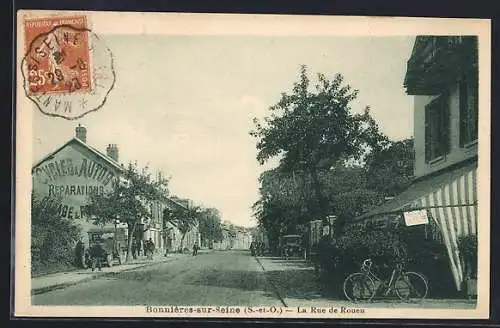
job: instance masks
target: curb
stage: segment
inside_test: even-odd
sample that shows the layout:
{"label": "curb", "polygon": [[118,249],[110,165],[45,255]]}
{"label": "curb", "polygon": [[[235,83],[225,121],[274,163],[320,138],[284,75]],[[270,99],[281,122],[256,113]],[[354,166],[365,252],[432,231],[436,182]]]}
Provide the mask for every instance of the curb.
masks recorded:
{"label": "curb", "polygon": [[[283,305],[284,307],[288,307],[288,306],[280,294],[278,289],[274,282],[273,282],[266,277],[266,280],[269,282],[280,301]],[[266,271],[266,270],[257,256],[254,256],[255,259],[260,266],[265,273]]]}
{"label": "curb", "polygon": [[92,275],[81,280],[76,281],[72,282],[58,284],[50,286],[43,287],[31,290],[31,295],[37,295],[45,293],[52,291],[69,287],[82,283],[94,280],[100,277],[104,277],[109,276],[142,268],[164,263],[170,262],[174,262],[178,258],[170,258],[172,259],[157,262],[153,263],[147,263],[131,268],[125,269],[121,271],[115,272],[110,272],[96,273]]}

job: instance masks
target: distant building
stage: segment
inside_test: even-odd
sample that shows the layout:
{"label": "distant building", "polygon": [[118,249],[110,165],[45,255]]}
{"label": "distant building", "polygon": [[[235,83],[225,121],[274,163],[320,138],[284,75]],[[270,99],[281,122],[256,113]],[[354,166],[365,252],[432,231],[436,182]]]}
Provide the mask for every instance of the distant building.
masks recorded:
{"label": "distant building", "polygon": [[249,249],[252,241],[252,234],[250,230],[246,228],[233,225],[233,224],[228,221],[224,221],[221,225],[223,237],[221,241],[214,243],[214,249],[223,250],[233,249],[238,250]]}
{"label": "distant building", "polygon": [[237,249],[241,250],[245,249],[245,250],[250,248],[250,245],[252,241],[252,237],[251,232],[247,229],[243,227],[236,227],[236,233],[234,239],[233,245],[233,249]]}
{"label": "distant building", "polygon": [[[191,251],[195,243],[201,244],[201,236],[199,230],[199,222],[196,222],[185,235],[182,241],[182,233],[174,222],[162,222],[163,224],[162,229],[158,230],[162,238],[161,237],[162,248],[170,252]],[[159,217],[163,218],[164,212],[167,209],[182,208],[187,209],[188,204],[174,197],[175,198],[166,198],[163,202],[159,202],[156,204],[157,208],[156,212]]]}

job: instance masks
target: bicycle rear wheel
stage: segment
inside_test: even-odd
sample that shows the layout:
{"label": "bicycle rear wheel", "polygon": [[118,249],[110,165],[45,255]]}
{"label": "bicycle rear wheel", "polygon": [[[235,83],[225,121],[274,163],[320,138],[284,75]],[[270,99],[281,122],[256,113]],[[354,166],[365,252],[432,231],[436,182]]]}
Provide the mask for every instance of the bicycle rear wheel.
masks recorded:
{"label": "bicycle rear wheel", "polygon": [[427,278],[423,275],[419,273],[415,272],[405,272],[399,276],[395,283],[395,290],[397,295],[402,301],[407,302],[419,302],[426,298],[428,291],[428,287]]}
{"label": "bicycle rear wheel", "polygon": [[376,290],[375,283],[371,277],[364,273],[359,272],[349,275],[345,280],[343,286],[343,290],[346,297],[349,301],[356,302],[363,301],[367,302],[371,301],[375,294]]}

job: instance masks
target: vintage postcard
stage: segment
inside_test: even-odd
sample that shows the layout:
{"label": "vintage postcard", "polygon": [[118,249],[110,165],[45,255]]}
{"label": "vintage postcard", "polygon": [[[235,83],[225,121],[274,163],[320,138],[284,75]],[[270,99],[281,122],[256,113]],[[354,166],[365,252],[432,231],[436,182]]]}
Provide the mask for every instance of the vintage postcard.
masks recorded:
{"label": "vintage postcard", "polygon": [[358,319],[378,318],[437,319],[489,318],[490,271],[490,20],[458,19],[212,14],[23,11],[17,12],[16,168],[14,316],[37,317],[172,317]]}

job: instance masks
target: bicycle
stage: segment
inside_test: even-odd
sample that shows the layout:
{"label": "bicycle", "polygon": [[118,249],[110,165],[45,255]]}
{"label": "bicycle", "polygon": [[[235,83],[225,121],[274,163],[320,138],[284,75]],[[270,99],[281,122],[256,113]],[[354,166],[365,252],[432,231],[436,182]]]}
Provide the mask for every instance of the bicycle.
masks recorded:
{"label": "bicycle", "polygon": [[343,290],[345,295],[348,300],[353,302],[362,301],[370,302],[381,288],[385,288],[382,292],[382,296],[388,296],[395,293],[400,300],[404,302],[415,302],[422,301],[427,296],[428,290],[428,279],[421,273],[403,270],[401,265],[396,265],[392,271],[391,276],[388,282],[379,277],[371,270],[372,264],[372,259],[367,259],[363,261],[360,272],[350,274],[344,281]]}

